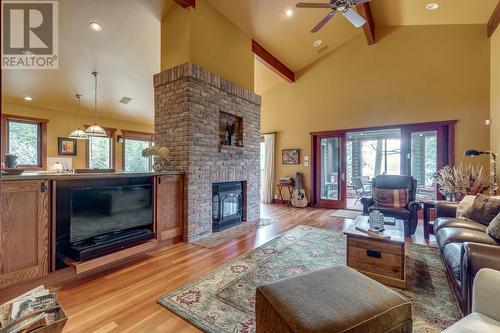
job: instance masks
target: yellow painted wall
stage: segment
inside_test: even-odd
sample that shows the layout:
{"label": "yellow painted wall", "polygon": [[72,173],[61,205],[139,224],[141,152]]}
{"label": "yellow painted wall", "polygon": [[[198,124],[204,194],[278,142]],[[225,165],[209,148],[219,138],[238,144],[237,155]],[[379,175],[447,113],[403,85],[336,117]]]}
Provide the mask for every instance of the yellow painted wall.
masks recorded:
{"label": "yellow painted wall", "polygon": [[[47,127],[47,157],[58,157],[58,149],[57,145],[58,137],[67,137],[71,131],[75,130],[77,116],[75,113],[58,111],[37,107],[33,105],[26,105],[2,102],[2,113],[39,118],[49,120]],[[100,126],[118,129],[117,134],[120,134],[120,129],[154,133],[154,125],[138,124],[119,120],[99,117],[98,122]],[[86,145],[84,140],[79,140],[78,147],[77,156],[73,157],[73,168],[86,168]],[[116,151],[115,158],[115,166],[117,170],[123,170],[122,150],[123,144],[115,142]],[[93,124],[95,117],[90,115],[81,115],[82,124]],[[66,158],[71,156],[62,156]]]}
{"label": "yellow painted wall", "polygon": [[254,56],[251,50],[251,38],[245,34],[231,22],[204,0],[197,0],[195,9],[184,9],[177,5],[173,6],[162,21],[162,71],[186,62],[191,62],[219,75],[252,91],[254,90]]}
{"label": "yellow painted wall", "polygon": [[[352,40],[300,73],[295,84],[283,83],[263,94],[262,121],[262,132],[278,131],[276,145],[276,177],[293,176],[298,170],[305,175],[306,189],[309,190],[310,168],[303,165],[303,155],[310,156],[310,132],[319,131],[457,119],[455,151],[457,163],[479,162],[487,167],[486,159],[469,160],[462,156],[466,149],[489,149],[489,128],[484,125],[485,119],[489,117],[489,75],[490,41],[486,38],[484,25],[464,25],[437,26],[378,27],[378,42],[372,46],[367,46],[363,35]],[[287,148],[301,148],[301,166],[285,166],[281,164],[281,150]]]}
{"label": "yellow painted wall", "polygon": [[[491,68],[490,75],[491,84],[490,89],[491,92],[490,99],[491,116],[492,122],[490,134],[490,138],[491,150],[499,155],[500,151],[500,30],[499,27],[491,38],[491,54],[490,58],[491,62],[490,64]],[[497,166],[497,174],[500,170],[500,162]]]}
{"label": "yellow painted wall", "polygon": [[161,69],[162,71],[190,61],[191,59],[191,10],[187,10],[176,4],[175,3],[162,21],[161,26]]}

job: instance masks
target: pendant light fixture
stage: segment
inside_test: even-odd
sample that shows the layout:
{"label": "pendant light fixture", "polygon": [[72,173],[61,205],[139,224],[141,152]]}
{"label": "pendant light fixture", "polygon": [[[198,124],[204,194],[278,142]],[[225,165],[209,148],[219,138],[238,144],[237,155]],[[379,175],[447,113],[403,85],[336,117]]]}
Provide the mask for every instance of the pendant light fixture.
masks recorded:
{"label": "pendant light fixture", "polygon": [[88,139],[88,135],[80,128],[81,120],[80,116],[81,96],[80,94],[76,94],[75,96],[78,100],[78,110],[77,125],[77,129],[73,131],[69,134],[69,138],[78,139]]}
{"label": "pendant light fixture", "polygon": [[106,131],[100,126],[97,123],[97,77],[99,73],[95,72],[91,73],[94,77],[95,87],[94,91],[95,95],[94,104],[95,120],[94,125],[91,126],[87,128],[85,132],[88,136],[95,137],[106,137],[107,135]]}

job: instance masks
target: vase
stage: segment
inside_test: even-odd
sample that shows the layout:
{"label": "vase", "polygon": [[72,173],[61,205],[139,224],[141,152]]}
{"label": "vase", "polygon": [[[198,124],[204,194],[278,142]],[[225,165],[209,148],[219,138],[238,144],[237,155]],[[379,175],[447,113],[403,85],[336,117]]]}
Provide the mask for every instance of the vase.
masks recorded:
{"label": "vase", "polygon": [[155,157],[153,163],[153,167],[154,171],[159,172],[166,170],[168,165],[168,161],[166,159],[159,157]]}
{"label": "vase", "polygon": [[11,154],[7,154],[6,156],[5,154],[5,167],[8,168],[16,168],[17,162],[18,157],[15,155]]}

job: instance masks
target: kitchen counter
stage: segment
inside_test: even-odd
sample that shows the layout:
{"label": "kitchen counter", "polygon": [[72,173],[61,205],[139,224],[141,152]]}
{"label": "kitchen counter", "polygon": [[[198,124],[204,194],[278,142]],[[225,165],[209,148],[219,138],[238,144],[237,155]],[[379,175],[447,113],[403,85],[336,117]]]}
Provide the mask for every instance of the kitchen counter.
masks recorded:
{"label": "kitchen counter", "polygon": [[85,179],[102,179],[117,178],[140,177],[168,175],[181,175],[185,173],[177,171],[164,171],[162,172],[150,172],[142,173],[126,172],[104,173],[68,173],[46,172],[25,172],[20,175],[2,175],[1,178],[2,181],[37,180],[62,180]]}

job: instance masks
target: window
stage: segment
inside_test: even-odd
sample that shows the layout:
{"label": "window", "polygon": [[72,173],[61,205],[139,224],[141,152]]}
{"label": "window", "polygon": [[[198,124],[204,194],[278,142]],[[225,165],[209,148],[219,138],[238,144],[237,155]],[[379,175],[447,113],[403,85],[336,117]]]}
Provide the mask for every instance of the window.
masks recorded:
{"label": "window", "polygon": [[153,134],[131,131],[122,130],[123,142],[123,154],[124,172],[148,172],[152,170],[152,159],[147,157],[142,157],[142,151],[147,148],[153,146]]}
{"label": "window", "polygon": [[90,169],[113,169],[115,165],[114,160],[114,136],[115,130],[105,128],[108,135],[107,137],[89,137],[87,148],[87,167]]}
{"label": "window", "polygon": [[2,148],[2,155],[11,154],[18,156],[17,165],[29,169],[45,169],[46,165],[46,130],[48,120],[27,117],[8,115],[2,115],[2,131],[4,134]]}

